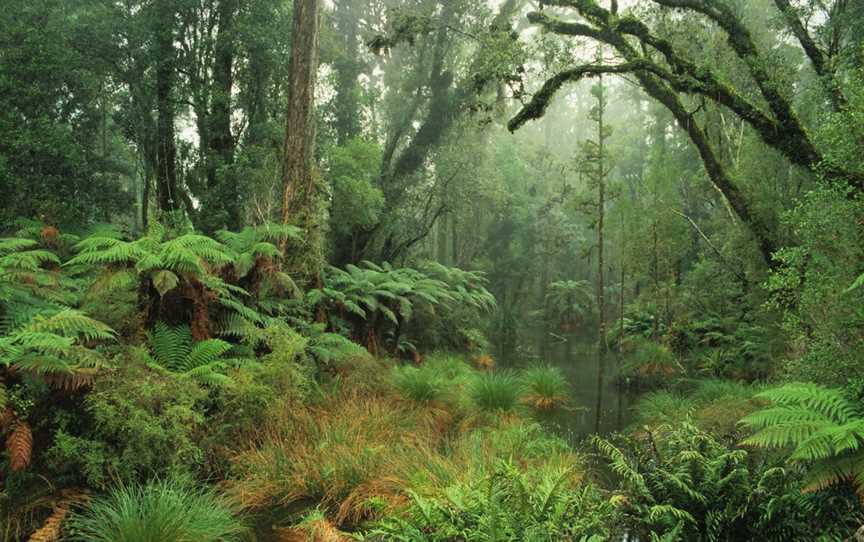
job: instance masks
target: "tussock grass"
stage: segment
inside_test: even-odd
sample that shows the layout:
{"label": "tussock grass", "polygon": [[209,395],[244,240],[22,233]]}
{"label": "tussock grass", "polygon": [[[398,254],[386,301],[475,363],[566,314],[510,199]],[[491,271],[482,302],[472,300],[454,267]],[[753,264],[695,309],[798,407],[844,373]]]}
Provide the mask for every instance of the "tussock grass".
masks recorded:
{"label": "tussock grass", "polygon": [[557,367],[547,366],[540,366],[527,369],[522,373],[522,380],[524,388],[523,402],[538,410],[545,411],[552,410],[566,404],[568,400],[568,385],[565,377]]}
{"label": "tussock grass", "polygon": [[470,383],[467,390],[475,406],[481,410],[488,411],[513,411],[518,406],[523,389],[522,383],[515,373],[506,370],[480,374],[476,375]]}
{"label": "tussock grass", "polygon": [[440,438],[439,426],[446,423],[446,412],[406,407],[391,398],[341,395],[319,408],[299,410],[282,420],[279,427],[272,428],[263,436],[261,445],[238,454],[234,459],[235,469],[241,478],[232,485],[232,492],[249,508],[289,504],[308,499],[316,501],[338,523],[363,519],[372,512],[367,506],[367,497],[374,495],[398,500],[396,488],[400,487],[408,465],[425,461]]}
{"label": "tussock grass", "polygon": [[93,500],[87,507],[73,515],[69,531],[72,535],[70,540],[90,542],[240,542],[247,529],[238,518],[233,507],[226,498],[209,490],[195,487],[191,483],[181,480],[166,479],[145,485],[122,486],[113,490],[106,496]]}
{"label": "tussock grass", "polygon": [[407,366],[394,369],[393,378],[393,383],[397,390],[407,399],[420,403],[427,403],[433,401],[440,400],[444,392],[445,386],[444,376],[438,371],[428,366],[420,367]]}

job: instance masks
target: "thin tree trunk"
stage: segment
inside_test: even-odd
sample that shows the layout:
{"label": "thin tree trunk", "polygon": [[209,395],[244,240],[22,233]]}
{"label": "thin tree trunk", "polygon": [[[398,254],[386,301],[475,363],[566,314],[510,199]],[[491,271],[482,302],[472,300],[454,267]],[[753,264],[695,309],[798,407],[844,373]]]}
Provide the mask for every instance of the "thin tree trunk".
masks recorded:
{"label": "thin tree trunk", "polygon": [[176,53],[174,45],[174,35],[175,11],[171,7],[171,3],[164,0],[159,3],[159,17],[158,26],[155,30],[157,58],[156,75],[157,121],[157,169],[156,174],[158,207],[163,212],[170,212],[181,207],[181,199],[178,193],[176,166],[175,111],[173,96],[176,74]]}
{"label": "thin tree trunk", "polygon": [[597,272],[597,301],[599,317],[598,330],[598,372],[595,432],[599,433],[600,429],[605,368],[606,340],[604,276],[604,231],[605,209],[605,179],[606,175],[605,152],[605,95],[602,74],[598,84],[599,89],[597,101],[598,119],[598,187],[597,220],[598,263]]}

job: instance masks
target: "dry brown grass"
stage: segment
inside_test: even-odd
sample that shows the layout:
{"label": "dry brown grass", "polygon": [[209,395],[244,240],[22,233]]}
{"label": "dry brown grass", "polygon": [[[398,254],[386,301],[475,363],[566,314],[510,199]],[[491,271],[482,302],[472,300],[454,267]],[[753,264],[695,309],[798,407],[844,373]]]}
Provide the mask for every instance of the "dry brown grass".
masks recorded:
{"label": "dry brown grass", "polygon": [[474,365],[477,369],[486,371],[494,369],[496,365],[496,363],[493,357],[487,354],[483,354],[476,357],[473,361]]}
{"label": "dry brown grass", "polygon": [[350,539],[339,531],[335,526],[324,518],[306,522],[296,527],[281,529],[277,530],[276,534],[278,542],[346,542]]}
{"label": "dry brown grass", "polygon": [[278,424],[264,431],[260,445],[240,453],[233,458],[234,469],[241,477],[230,485],[231,491],[246,508],[263,508],[274,504],[285,505],[307,499],[317,501],[339,525],[356,522],[372,516],[376,512],[370,504],[371,497],[398,507],[404,500],[405,477],[417,464],[429,460],[451,421],[450,415],[445,409],[416,407],[386,396],[364,396],[356,394],[341,394],[320,407],[303,409],[281,415]]}

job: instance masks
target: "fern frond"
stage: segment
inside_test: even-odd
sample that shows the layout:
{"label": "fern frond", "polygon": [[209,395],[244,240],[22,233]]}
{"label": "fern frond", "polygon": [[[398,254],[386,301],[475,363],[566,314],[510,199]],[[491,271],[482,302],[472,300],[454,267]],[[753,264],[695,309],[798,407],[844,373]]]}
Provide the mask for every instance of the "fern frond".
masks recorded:
{"label": "fern frond", "polygon": [[219,339],[209,339],[195,344],[188,356],[179,364],[173,367],[168,367],[179,372],[188,372],[194,369],[211,364],[226,353],[232,349],[232,345]]}
{"label": "fern frond", "polygon": [[20,471],[26,469],[31,463],[33,448],[33,437],[31,428],[26,422],[18,420],[6,441],[7,452],[9,459],[9,468],[13,471]]}
{"label": "fern frond", "polygon": [[776,404],[788,406],[803,406],[841,423],[845,423],[857,416],[860,417],[861,413],[860,408],[846,397],[842,391],[837,389],[826,388],[815,384],[805,383],[794,383],[767,390],[756,395],[757,398],[764,399]]}
{"label": "fern frond", "polygon": [[154,327],[154,330],[150,337],[151,347],[155,361],[164,367],[170,367],[179,363],[188,356],[192,349],[192,338],[191,329],[187,326],[170,327],[166,324],[162,322],[157,322]]}
{"label": "fern frond", "polygon": [[25,331],[48,333],[55,333],[67,337],[80,337],[88,341],[113,339],[117,333],[107,325],[87,316],[81,312],[73,309],[66,309],[49,316],[38,316],[26,327]]}

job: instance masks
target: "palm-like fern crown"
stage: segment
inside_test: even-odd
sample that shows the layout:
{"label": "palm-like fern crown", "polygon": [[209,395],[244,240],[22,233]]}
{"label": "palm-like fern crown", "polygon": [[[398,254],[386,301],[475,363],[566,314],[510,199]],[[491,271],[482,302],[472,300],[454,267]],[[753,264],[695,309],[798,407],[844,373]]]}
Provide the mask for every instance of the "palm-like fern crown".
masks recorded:
{"label": "palm-like fern crown", "polygon": [[8,333],[24,324],[37,314],[46,311],[57,311],[63,306],[74,302],[76,296],[59,273],[47,268],[61,265],[59,257],[51,251],[41,247],[36,240],[17,237],[0,239],[0,334]]}
{"label": "palm-like fern crown", "polygon": [[389,263],[377,264],[365,261],[358,266],[349,264],[344,271],[333,266],[325,271],[325,288],[310,291],[307,295],[307,301],[312,305],[327,303],[343,309],[362,318],[368,318],[378,312],[393,323],[410,319],[416,305],[423,304],[432,309],[442,306],[452,309],[459,306],[465,306],[480,310],[492,310],[495,306],[495,298],[485,287],[486,279],[479,273],[444,267],[436,263],[426,263],[421,270],[409,268],[393,268]]}
{"label": "palm-like fern crown", "polygon": [[193,378],[207,384],[222,384],[229,379],[223,372],[230,366],[243,361],[225,356],[234,348],[231,344],[219,339],[209,339],[198,342],[194,341],[189,326],[181,326],[171,327],[162,322],[157,322],[150,336],[150,354],[145,358],[151,366]]}
{"label": "palm-like fern crown", "polygon": [[790,448],[789,460],[810,464],[808,489],[818,490],[843,480],[852,481],[860,493],[864,487],[864,408],[859,401],[848,396],[842,390],[827,388],[809,383],[797,383],[786,385],[760,393],[756,397],[772,402],[771,406],[744,418],[741,423],[758,431],[753,436],[745,440],[744,444],[752,446]]}
{"label": "palm-like fern crown", "polygon": [[[235,319],[241,318],[252,324],[263,322],[263,316],[242,301],[250,296],[245,289],[224,280],[218,274],[219,270],[240,260],[254,260],[257,254],[276,254],[276,246],[262,239],[268,239],[271,234],[250,227],[239,234],[221,234],[231,244],[225,244],[206,236],[190,232],[171,238],[168,231],[158,223],[153,223],[145,236],[133,241],[123,240],[117,232],[103,231],[86,238],[75,245],[78,254],[63,265],[70,269],[92,269],[101,275],[93,287],[111,288],[115,286],[128,287],[135,281],[127,279],[149,280],[162,297],[192,279],[203,284],[219,304],[235,315],[231,334],[242,328]],[[286,233],[282,228],[272,235],[280,236]]]}
{"label": "palm-like fern crown", "polygon": [[36,316],[28,323],[0,339],[0,366],[12,367],[17,371],[24,371],[39,376],[60,387],[75,389],[90,382],[96,371],[108,363],[98,351],[89,347],[96,342],[114,339],[115,333],[108,326],[72,309],[63,309],[53,314]]}
{"label": "palm-like fern crown", "polygon": [[245,277],[255,265],[258,258],[263,257],[275,260],[281,256],[279,245],[288,239],[297,240],[302,239],[302,230],[292,225],[266,223],[261,225],[246,227],[239,232],[232,232],[223,230],[216,233],[216,237],[229,251],[232,257],[232,262],[238,276]]}
{"label": "palm-like fern crown", "polygon": [[593,288],[588,281],[582,280],[576,281],[569,280],[565,281],[557,281],[550,284],[546,299],[549,308],[559,317],[564,319],[583,318],[593,310],[595,300]]}

